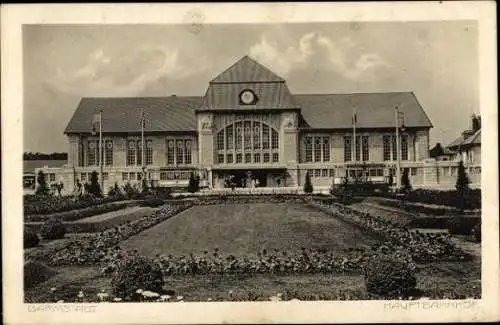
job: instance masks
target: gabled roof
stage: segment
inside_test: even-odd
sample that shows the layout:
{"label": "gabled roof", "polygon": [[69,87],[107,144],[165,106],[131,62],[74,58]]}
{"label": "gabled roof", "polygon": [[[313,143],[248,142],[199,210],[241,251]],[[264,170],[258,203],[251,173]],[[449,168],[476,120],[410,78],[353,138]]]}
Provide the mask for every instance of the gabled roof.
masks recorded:
{"label": "gabled roof", "polygon": [[460,147],[466,147],[470,146],[479,145],[481,144],[481,129],[479,129],[473,134],[467,137],[464,137],[464,135],[462,135],[449,144],[447,148],[451,150],[457,149]]}
{"label": "gabled roof", "polygon": [[248,56],[245,56],[231,66],[212,80],[211,83],[242,83],[263,82],[283,82],[285,81],[270,70]]}
{"label": "gabled roof", "polygon": [[87,98],[82,98],[73,116],[65,130],[65,133],[86,133],[91,132],[93,116],[97,114],[99,109],[103,109],[102,118],[102,124],[103,132],[111,133],[132,132],[141,132],[140,117],[140,109],[145,108],[145,132],[152,132],[196,131],[196,123],[194,111],[200,104],[202,97],[185,97],[171,96],[169,97],[141,97],[119,98],[105,98],[101,97]]}
{"label": "gabled roof", "polygon": [[362,93],[340,94],[320,94],[294,95],[295,101],[301,109],[305,125],[304,127],[323,129],[340,128],[352,128],[352,124],[353,108],[356,108],[357,122],[356,127],[361,128],[381,128],[394,127],[395,123],[395,107],[397,106],[404,115],[404,125],[407,127],[414,127],[431,128],[432,124],[422,107],[412,92],[391,92],[389,93]]}
{"label": "gabled roof", "polygon": [[[260,109],[283,109],[298,108],[284,81],[275,83],[220,83],[210,84],[201,106],[200,110],[237,110]],[[240,94],[247,89],[252,91],[258,99],[255,105],[245,105],[240,102]]]}
{"label": "gabled roof", "polygon": [[434,147],[429,150],[429,155],[431,158],[435,158],[441,156],[447,156],[454,155],[454,152],[453,152],[447,148],[442,146],[441,143],[437,143]]}

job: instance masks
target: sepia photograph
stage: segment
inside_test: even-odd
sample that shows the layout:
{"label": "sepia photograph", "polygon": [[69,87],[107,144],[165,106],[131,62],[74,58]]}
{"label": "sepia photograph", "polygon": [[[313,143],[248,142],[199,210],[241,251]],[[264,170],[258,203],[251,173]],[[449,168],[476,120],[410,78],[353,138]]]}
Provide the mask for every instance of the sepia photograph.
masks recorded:
{"label": "sepia photograph", "polygon": [[[19,26],[19,113],[19,142],[16,177],[19,214],[7,213],[20,223],[19,280],[20,300],[31,318],[50,311],[51,317],[96,314],[101,305],[117,308],[128,306],[177,306],[181,303],[246,303],[380,302],[388,309],[424,308],[427,301],[446,301],[450,313],[462,312],[485,299],[485,217],[492,218],[491,252],[498,254],[498,197],[485,199],[485,190],[497,195],[497,174],[484,175],[487,168],[497,173],[496,138],[496,97],[485,106],[481,87],[491,91],[491,84],[482,83],[481,26],[479,19],[360,19],[321,21],[293,21],[276,9],[262,21],[227,21],[210,19],[210,10],[173,6],[169,8],[184,13],[175,21],[101,23],[63,20],[24,23]],[[498,298],[498,273],[490,287],[491,298]],[[497,213],[485,215],[485,202],[497,204],[488,211]],[[489,267],[498,272],[498,255]],[[6,230],[5,208],[2,213],[4,235]],[[13,136],[2,132],[4,142]]]}

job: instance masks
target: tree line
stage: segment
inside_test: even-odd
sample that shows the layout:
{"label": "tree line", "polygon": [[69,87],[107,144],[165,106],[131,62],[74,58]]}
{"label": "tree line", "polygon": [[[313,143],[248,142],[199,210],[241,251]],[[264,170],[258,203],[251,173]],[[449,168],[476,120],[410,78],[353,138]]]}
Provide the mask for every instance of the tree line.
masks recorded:
{"label": "tree line", "polygon": [[24,152],[23,155],[23,160],[67,160],[68,156],[68,154],[63,152],[57,152],[46,154],[47,153],[33,152]]}

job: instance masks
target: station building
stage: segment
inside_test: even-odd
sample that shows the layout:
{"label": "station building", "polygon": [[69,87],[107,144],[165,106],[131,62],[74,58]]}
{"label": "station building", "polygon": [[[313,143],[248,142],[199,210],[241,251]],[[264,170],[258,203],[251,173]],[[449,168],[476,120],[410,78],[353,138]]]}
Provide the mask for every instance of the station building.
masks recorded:
{"label": "station building", "polygon": [[72,190],[77,179],[84,183],[89,181],[91,171],[99,171],[99,135],[92,131],[92,121],[96,113],[102,110],[103,177],[105,190],[116,184],[139,183],[143,177],[159,186],[185,187],[193,171],[201,176],[201,186],[214,190],[226,188],[229,180],[243,188],[282,187],[301,189],[308,172],[316,189],[325,189],[350,177],[362,175],[371,181],[383,181],[395,174],[396,158],[396,118],[399,127],[400,145],[400,167],[409,169],[413,187],[440,186],[435,169],[444,163],[451,164],[455,161],[437,162],[429,158],[429,134],[432,124],[413,92],[362,93],[342,94],[292,94],[285,80],[246,55],[210,81],[204,96],[133,97],[125,98],[82,98],[64,132],[68,139],[68,162],[64,167],[44,170],[63,182],[66,190]]}

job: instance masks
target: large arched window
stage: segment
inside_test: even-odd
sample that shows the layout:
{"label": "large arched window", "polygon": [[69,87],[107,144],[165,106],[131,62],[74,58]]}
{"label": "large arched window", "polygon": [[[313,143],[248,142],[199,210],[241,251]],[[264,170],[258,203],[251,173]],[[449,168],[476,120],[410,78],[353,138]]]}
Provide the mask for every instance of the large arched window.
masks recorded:
{"label": "large arched window", "polygon": [[255,163],[279,163],[279,132],[265,123],[258,121],[250,121],[246,120],[237,122],[229,125],[219,131],[216,135],[216,150],[215,155],[217,164],[225,164],[242,163],[246,164]]}

